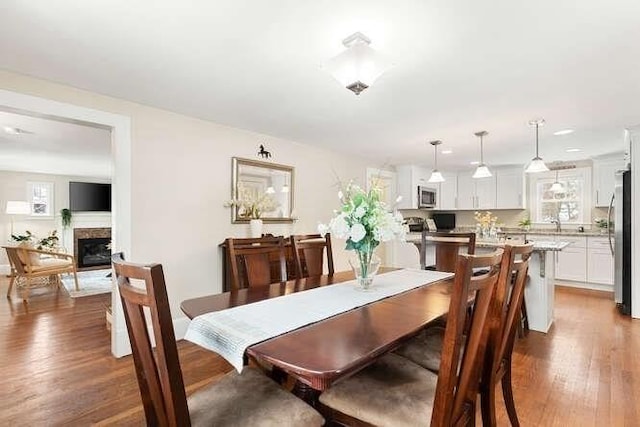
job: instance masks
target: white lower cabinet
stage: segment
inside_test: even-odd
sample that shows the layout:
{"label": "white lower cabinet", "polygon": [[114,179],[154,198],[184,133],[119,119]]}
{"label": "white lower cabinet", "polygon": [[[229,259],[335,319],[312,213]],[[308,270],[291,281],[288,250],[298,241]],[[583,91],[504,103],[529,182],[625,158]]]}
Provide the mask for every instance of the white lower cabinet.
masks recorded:
{"label": "white lower cabinet", "polygon": [[555,278],[559,280],[568,280],[585,282],[587,277],[586,270],[586,254],[584,246],[581,248],[569,246],[562,250],[563,251],[556,252],[556,267]]}
{"label": "white lower cabinet", "polygon": [[600,237],[589,237],[587,247],[587,282],[600,284],[613,285],[615,272],[614,267],[614,258],[612,255],[608,239]]}

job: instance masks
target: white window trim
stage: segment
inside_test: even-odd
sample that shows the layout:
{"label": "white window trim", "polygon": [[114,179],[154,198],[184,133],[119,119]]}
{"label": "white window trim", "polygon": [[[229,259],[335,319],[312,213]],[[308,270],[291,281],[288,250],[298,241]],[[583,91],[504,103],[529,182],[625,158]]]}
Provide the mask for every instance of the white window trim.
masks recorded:
{"label": "white window trim", "polygon": [[[572,223],[572,225],[591,225],[592,221],[592,169],[589,167],[577,167],[579,168],[560,170],[558,172],[558,177],[561,179],[571,176],[582,175],[584,182],[584,195],[582,205],[584,212],[582,223]],[[531,202],[530,211],[533,224],[550,224],[547,222],[543,222],[537,221],[538,203],[537,185],[539,180],[544,180],[555,179],[556,171],[549,171],[540,173],[528,174],[529,180],[529,193]]]}
{"label": "white window trim", "polygon": [[[31,211],[30,216],[34,218],[51,218],[55,216],[54,184],[53,182],[44,182],[29,181],[27,184],[27,200],[30,205],[30,209]],[[48,201],[48,213],[42,214],[34,213],[33,208],[33,189],[37,186],[44,186],[48,187],[48,192],[49,196]]]}

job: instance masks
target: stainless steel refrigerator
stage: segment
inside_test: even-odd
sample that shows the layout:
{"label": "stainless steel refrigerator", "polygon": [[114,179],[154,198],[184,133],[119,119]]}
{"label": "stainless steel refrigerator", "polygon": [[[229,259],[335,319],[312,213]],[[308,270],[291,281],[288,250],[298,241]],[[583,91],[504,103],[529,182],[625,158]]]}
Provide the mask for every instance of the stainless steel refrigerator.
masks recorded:
{"label": "stainless steel refrigerator", "polygon": [[615,191],[609,211],[609,221],[611,221],[611,213],[614,201],[615,199],[615,218],[614,225],[615,249],[611,241],[612,237],[611,228],[609,234],[610,244],[615,260],[615,271],[614,294],[616,305],[623,314],[631,315],[631,170],[617,172],[615,182]]}

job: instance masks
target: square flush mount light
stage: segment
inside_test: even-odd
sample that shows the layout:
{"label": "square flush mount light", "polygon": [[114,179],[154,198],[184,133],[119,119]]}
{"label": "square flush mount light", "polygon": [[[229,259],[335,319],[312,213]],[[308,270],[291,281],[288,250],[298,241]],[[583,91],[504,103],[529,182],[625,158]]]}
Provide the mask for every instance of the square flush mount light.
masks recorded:
{"label": "square flush mount light", "polygon": [[345,87],[357,95],[372,85],[376,79],[382,75],[391,65],[380,53],[370,47],[371,40],[360,32],[356,32],[342,41],[347,50],[330,59],[324,64],[323,68]]}

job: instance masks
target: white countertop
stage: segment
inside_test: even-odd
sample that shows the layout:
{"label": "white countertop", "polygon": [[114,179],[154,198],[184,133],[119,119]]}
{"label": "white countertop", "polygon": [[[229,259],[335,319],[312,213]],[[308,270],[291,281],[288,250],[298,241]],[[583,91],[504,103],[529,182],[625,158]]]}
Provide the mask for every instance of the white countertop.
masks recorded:
{"label": "white countertop", "polygon": [[[557,241],[546,239],[534,240],[536,239],[528,239],[534,243],[533,251],[561,251],[570,244],[570,242],[562,241]],[[476,240],[476,247],[502,247],[507,243],[522,244],[522,241],[516,240]],[[405,241],[416,244],[421,244],[421,233],[408,233]]]}

